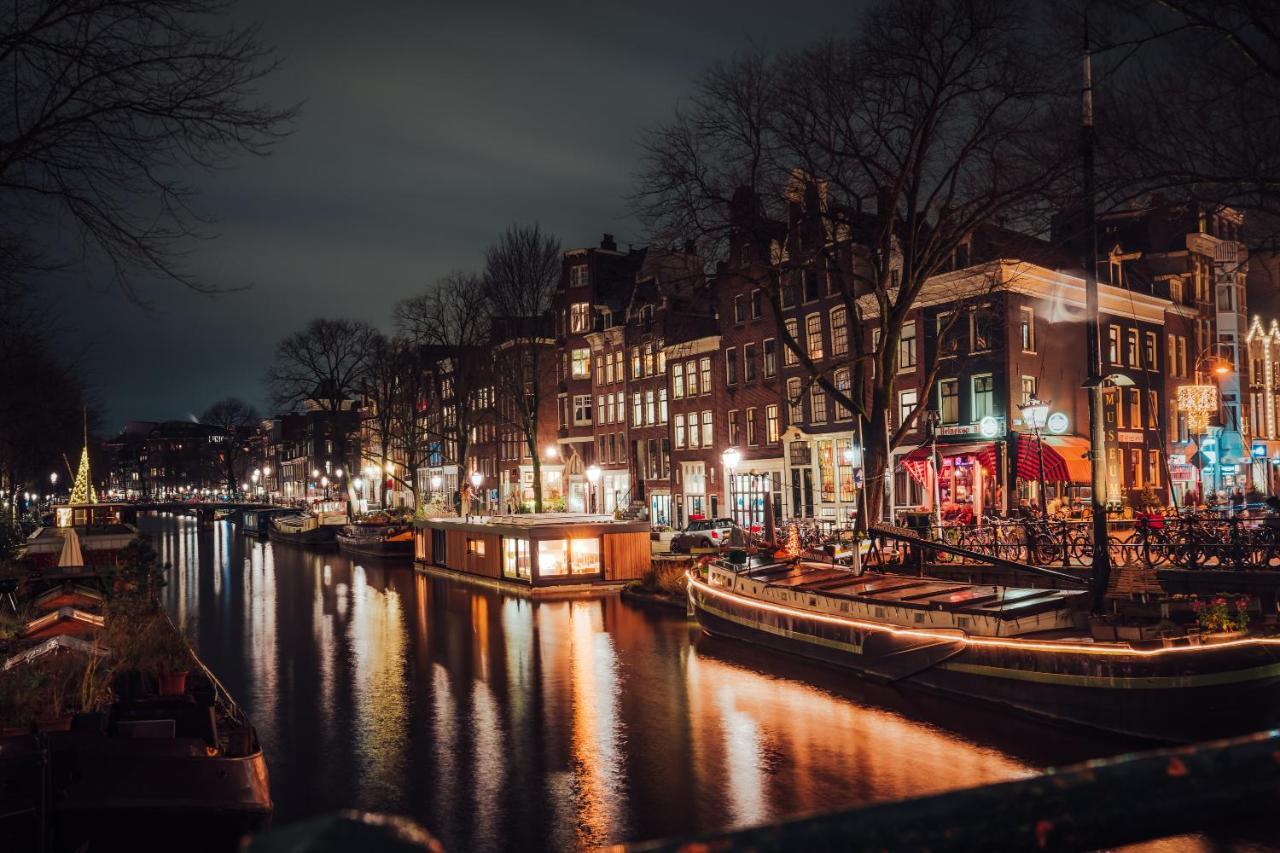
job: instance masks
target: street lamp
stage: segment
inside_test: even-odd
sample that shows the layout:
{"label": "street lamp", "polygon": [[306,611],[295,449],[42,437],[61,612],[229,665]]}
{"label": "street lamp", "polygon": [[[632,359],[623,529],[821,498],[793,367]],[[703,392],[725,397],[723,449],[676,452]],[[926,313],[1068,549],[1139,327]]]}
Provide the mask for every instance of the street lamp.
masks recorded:
{"label": "street lamp", "polygon": [[52,472],[50,475],[51,486],[56,489],[56,484],[58,479],[58,475],[56,472]]}
{"label": "street lamp", "polygon": [[589,483],[591,495],[590,496],[590,509],[592,513],[596,512],[596,485],[600,480],[602,472],[598,466],[593,464],[586,469],[585,473]]}
{"label": "street lamp", "polygon": [[727,497],[731,507],[734,519],[740,524],[742,523],[736,499],[736,495],[734,471],[740,463],[742,456],[740,451],[735,448],[729,448],[724,451],[721,456],[722,465],[727,483]]}
{"label": "street lamp", "polygon": [[1041,401],[1033,396],[1019,406],[1025,422],[1031,426],[1037,441],[1038,471],[1038,489],[1040,509],[1042,517],[1047,517],[1047,507],[1043,455],[1042,432],[1047,423],[1049,414],[1049,402]]}
{"label": "street lamp", "polygon": [[470,482],[473,487],[470,502],[469,510],[473,509],[478,491],[483,482],[484,478],[483,474],[478,471],[473,471],[469,477]]}
{"label": "street lamp", "polygon": [[434,501],[438,497],[438,493],[442,484],[442,477],[437,474],[430,476],[430,484],[432,492],[432,497]]}
{"label": "street lamp", "polygon": [[554,445],[549,445],[545,448],[544,453],[545,457],[549,460],[553,460],[557,458],[559,454],[558,448]]}

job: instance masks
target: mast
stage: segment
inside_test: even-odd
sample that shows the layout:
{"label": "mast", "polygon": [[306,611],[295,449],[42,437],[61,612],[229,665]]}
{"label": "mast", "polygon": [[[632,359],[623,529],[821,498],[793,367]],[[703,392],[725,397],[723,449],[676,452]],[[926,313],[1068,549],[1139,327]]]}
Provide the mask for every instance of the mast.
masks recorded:
{"label": "mast", "polygon": [[1103,393],[1104,373],[1101,349],[1097,271],[1096,185],[1095,180],[1091,59],[1087,11],[1084,22],[1082,110],[1081,136],[1086,256],[1084,265],[1087,323],[1088,377],[1086,384],[1089,394],[1090,451],[1092,490],[1092,558],[1091,589],[1095,613],[1102,608],[1111,573],[1105,500],[1106,485],[1105,434],[1103,419]]}

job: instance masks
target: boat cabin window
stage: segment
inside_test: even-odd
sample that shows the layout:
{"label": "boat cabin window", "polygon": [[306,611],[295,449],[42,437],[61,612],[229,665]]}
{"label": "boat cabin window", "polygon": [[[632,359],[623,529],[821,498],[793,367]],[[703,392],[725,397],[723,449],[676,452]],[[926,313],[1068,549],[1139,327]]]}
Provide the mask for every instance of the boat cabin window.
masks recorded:
{"label": "boat cabin window", "polygon": [[600,549],[600,540],[594,537],[563,540],[538,540],[538,569],[540,577],[554,577],[571,575],[597,574],[601,572]]}
{"label": "boat cabin window", "polygon": [[508,538],[504,538],[504,574],[509,577],[518,578],[526,580],[530,578],[530,545],[529,540]]}
{"label": "boat cabin window", "polygon": [[467,551],[469,555],[480,556],[485,556],[485,540],[476,538],[468,538],[467,543]]}

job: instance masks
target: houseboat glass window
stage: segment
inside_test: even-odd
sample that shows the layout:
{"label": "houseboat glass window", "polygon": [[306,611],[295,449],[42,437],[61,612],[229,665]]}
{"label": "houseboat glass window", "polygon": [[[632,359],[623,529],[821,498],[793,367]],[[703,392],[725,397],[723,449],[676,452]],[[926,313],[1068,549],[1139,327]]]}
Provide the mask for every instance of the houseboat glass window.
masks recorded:
{"label": "houseboat glass window", "polygon": [[529,579],[530,575],[530,564],[529,541],[521,539],[504,538],[504,574],[509,577]]}
{"label": "houseboat glass window", "polygon": [[567,554],[566,540],[538,540],[538,572],[540,577],[549,577],[564,576],[569,573]]}
{"label": "houseboat glass window", "polygon": [[601,571],[600,548],[600,540],[595,538],[587,539],[573,539],[569,540],[570,567],[573,574],[597,574]]}

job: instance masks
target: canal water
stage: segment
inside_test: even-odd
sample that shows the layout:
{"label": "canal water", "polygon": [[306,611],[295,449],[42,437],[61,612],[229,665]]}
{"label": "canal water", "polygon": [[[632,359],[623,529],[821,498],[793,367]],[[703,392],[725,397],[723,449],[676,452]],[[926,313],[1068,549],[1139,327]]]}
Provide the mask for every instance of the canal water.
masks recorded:
{"label": "canal water", "polygon": [[172,570],[163,596],[174,618],[190,622],[201,656],[255,721],[268,757],[278,824],[348,807],[406,814],[428,827],[452,851],[521,847],[563,849],[747,826],[785,817],[1017,778],[1050,766],[1124,751],[1134,745],[1048,728],[994,710],[863,683],[826,669],[702,635],[676,611],[630,604],[614,596],[538,602],[484,587],[416,573],[410,568],[257,541],[225,521],[201,531],[193,518],[158,515],[140,519]]}

